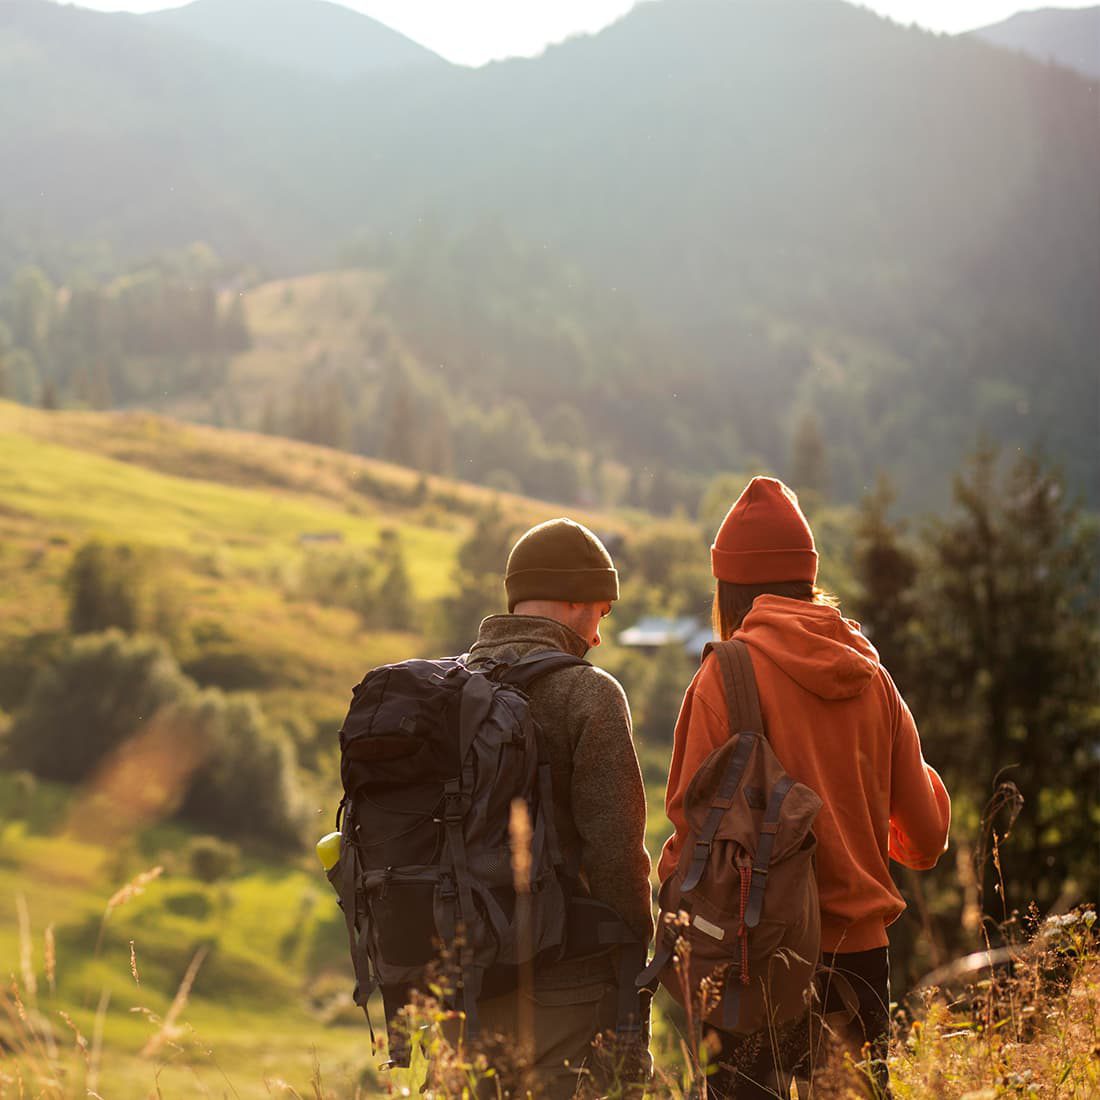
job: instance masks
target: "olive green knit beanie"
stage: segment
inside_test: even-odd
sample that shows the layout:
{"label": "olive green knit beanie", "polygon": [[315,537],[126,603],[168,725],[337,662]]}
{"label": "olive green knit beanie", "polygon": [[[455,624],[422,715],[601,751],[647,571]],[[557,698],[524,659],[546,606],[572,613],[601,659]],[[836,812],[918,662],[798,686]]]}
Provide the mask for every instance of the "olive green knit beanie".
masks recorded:
{"label": "olive green knit beanie", "polygon": [[586,527],[566,518],[557,518],[532,527],[517,541],[508,558],[505,583],[510,613],[518,603],[528,600],[554,600],[583,603],[617,600],[619,596],[618,575],[608,551],[596,535]]}

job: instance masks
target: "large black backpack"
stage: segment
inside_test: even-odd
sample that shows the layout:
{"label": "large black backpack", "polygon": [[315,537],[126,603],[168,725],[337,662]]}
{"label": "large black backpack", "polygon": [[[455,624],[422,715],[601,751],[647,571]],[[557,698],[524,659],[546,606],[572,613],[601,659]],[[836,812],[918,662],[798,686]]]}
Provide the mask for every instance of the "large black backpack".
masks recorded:
{"label": "large black backpack", "polygon": [[[629,931],[608,907],[570,896],[570,881],[555,831],[550,766],[543,738],[529,711],[527,692],[536,680],[556,670],[587,664],[582,659],[557,651],[542,651],[509,664],[465,659],[413,660],[373,669],[354,690],[352,705],[340,731],[341,771],[344,793],[337,825],[341,833],[341,857],[329,873],[343,909],[356,977],[355,1001],[365,1009],[371,992],[381,987],[389,1034],[391,1061],[400,1063],[408,1053],[395,1017],[414,989],[425,989],[444,947],[457,974],[455,1003],[466,1012],[468,1034],[477,1035],[477,999],[514,988],[522,964],[541,965],[569,954],[585,954],[630,941]],[[531,827],[530,891],[521,910],[516,902],[509,835],[510,809],[515,798],[525,802]],[[620,1028],[637,1028],[639,1012],[632,979],[621,989]],[[624,979],[637,958],[644,960],[644,945],[633,945],[620,961]]]}

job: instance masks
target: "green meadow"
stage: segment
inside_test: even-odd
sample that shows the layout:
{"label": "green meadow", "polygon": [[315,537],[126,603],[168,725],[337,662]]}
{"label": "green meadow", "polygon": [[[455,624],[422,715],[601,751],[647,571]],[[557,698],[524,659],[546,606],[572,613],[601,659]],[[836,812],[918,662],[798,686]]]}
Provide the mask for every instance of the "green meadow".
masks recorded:
{"label": "green meadow", "polygon": [[365,629],[354,613],[302,597],[299,576],[309,552],[358,554],[376,548],[385,532],[397,535],[417,608],[422,610],[450,590],[457,549],[472,528],[474,514],[494,500],[528,523],[549,515],[548,506],[438,479],[420,479],[409,470],[302,443],[185,424],[144,413],[48,413],[0,401],[0,641],[65,628],[63,577],[75,547],[92,537],[154,549],[170,584],[185,630],[219,638],[219,646],[260,668],[249,684],[266,703],[335,718],[351,687],[371,665],[403,657],[421,647],[426,612],[403,631]]}
{"label": "green meadow", "polygon": [[[36,800],[46,802],[58,817],[13,818],[13,780],[0,776],[0,894],[5,900],[0,920],[0,959],[20,987],[27,1020],[0,1017],[0,1039],[14,1045],[17,1029],[35,1038],[16,1070],[0,1061],[0,1096],[20,1095],[13,1073],[21,1074],[28,1095],[85,1095],[87,1089],[107,1097],[222,1095],[246,1097],[288,1094],[276,1082],[286,1081],[303,1093],[317,1066],[331,1085],[352,1094],[357,1084],[371,1082],[369,1040],[361,1014],[350,1005],[342,922],[319,866],[265,863],[247,858],[229,880],[211,884],[194,879],[181,856],[187,837],[181,830],[157,828],[107,844],[83,840],[81,818],[69,813],[80,801],[66,791],[37,789]],[[78,1033],[89,1045],[88,1058],[80,1053]],[[120,887],[137,881],[132,897]],[[172,1003],[179,995],[181,1003],[173,1018]],[[141,881],[163,867],[143,888]]]}

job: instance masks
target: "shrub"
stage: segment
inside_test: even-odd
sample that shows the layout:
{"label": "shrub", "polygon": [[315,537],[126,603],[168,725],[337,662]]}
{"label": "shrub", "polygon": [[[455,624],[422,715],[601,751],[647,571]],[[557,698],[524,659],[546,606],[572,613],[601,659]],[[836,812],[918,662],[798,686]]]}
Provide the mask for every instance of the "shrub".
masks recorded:
{"label": "shrub", "polygon": [[214,883],[228,877],[236,871],[240,858],[240,851],[237,845],[214,836],[201,836],[193,838],[187,847],[187,860],[191,875],[204,883]]}
{"label": "shrub", "polygon": [[76,783],[86,778],[106,755],[135,734],[162,709],[186,699],[195,689],[159,641],[141,637],[129,638],[116,630],[72,639],[57,661],[41,670],[33,680],[25,706],[17,713],[9,736],[8,757],[11,766],[25,768],[43,778]]}
{"label": "shrub", "polygon": [[186,820],[224,836],[261,841],[282,848],[300,846],[303,820],[302,799],[297,783],[295,751],[285,735],[269,726],[256,702],[249,697],[228,698],[216,691],[207,691],[194,705],[195,726],[204,742],[205,757],[194,774],[179,814]]}
{"label": "shrub", "polygon": [[127,633],[142,631],[156,633],[172,639],[178,629],[182,611],[173,589],[162,581],[160,564],[153,550],[121,544],[110,544],[94,539],[81,545],[76,551],[65,577],[65,586],[69,597],[68,620],[71,631],[77,634],[97,632],[117,628]]}
{"label": "shrub", "polygon": [[185,673],[202,687],[215,687],[227,691],[245,691],[265,688],[277,682],[279,677],[278,669],[270,667],[263,655],[230,646],[205,650],[183,665]]}
{"label": "shrub", "polygon": [[302,566],[300,586],[302,596],[325,606],[342,607],[356,612],[366,619],[374,609],[376,593],[376,565],[369,557],[359,551],[307,551]]}

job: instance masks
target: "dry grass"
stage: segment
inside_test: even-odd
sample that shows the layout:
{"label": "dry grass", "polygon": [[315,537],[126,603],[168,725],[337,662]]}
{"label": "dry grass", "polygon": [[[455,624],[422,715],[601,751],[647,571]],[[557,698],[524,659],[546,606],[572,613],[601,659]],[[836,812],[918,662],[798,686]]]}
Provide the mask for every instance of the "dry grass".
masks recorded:
{"label": "dry grass", "polygon": [[964,1097],[975,1100],[1014,1096],[1056,1100],[1093,1100],[1100,1095],[1100,967],[1095,910],[1082,909],[1064,916],[1048,918],[1030,941],[1013,949],[1012,963],[963,990],[925,989],[923,1010],[903,1041],[897,1042],[891,1068],[897,1100],[938,1096]]}
{"label": "dry grass", "polygon": [[[896,1100],[993,1100],[1004,1097],[1034,1097],[1040,1100],[1092,1100],[1100,1095],[1100,933],[1093,908],[1035,923],[1033,934],[988,957],[998,968],[976,971],[964,966],[945,968],[938,986],[920,991],[911,1021],[899,1024],[889,1061]],[[476,1045],[463,1040],[462,1014],[444,1008],[444,977],[432,997],[422,998],[409,1009],[411,1065],[385,1073],[375,1088],[347,1079],[336,1087],[325,1080],[316,1054],[308,1084],[292,1083],[289,1070],[242,1082],[223,1072],[212,1044],[195,1033],[186,1020],[192,989],[206,954],[195,953],[164,1016],[142,1008],[133,1009],[150,1028],[139,1055],[147,1074],[135,1092],[107,1090],[111,1097],[163,1097],[162,1076],[169,1067],[186,1065],[196,1051],[221,1079],[216,1094],[235,1097],[245,1093],[310,1100],[357,1100],[370,1095],[424,1095],[442,1100],[487,1095],[499,1098],[531,1096],[529,1059],[512,1039],[497,1037]],[[57,956],[52,927],[35,943],[29,906],[17,903],[20,931],[17,973],[0,992],[0,1096],[54,1100],[97,1096],[117,1051],[103,1039],[112,998],[104,990],[93,1013],[45,994],[56,987]],[[658,1067],[643,1095],[668,1100],[705,1100],[706,1066],[696,1022],[681,1034],[666,1026]],[[626,1067],[632,1052],[617,1051],[611,1039],[597,1047],[591,1069],[579,1073],[578,1096],[638,1100],[644,1093]],[[832,1065],[816,1079],[810,1095],[820,1100],[841,1100],[872,1095],[865,1067],[848,1059]],[[138,875],[111,896],[102,920],[131,903],[157,876],[156,868]],[[698,991],[689,1020],[700,1020],[716,991],[715,981]],[[141,989],[135,944],[129,940],[129,967],[134,991]],[[196,1095],[211,1091],[195,1077]],[[311,1048],[309,1034],[301,1035],[301,1045]],[[362,1042],[359,1032],[346,1042]]]}

